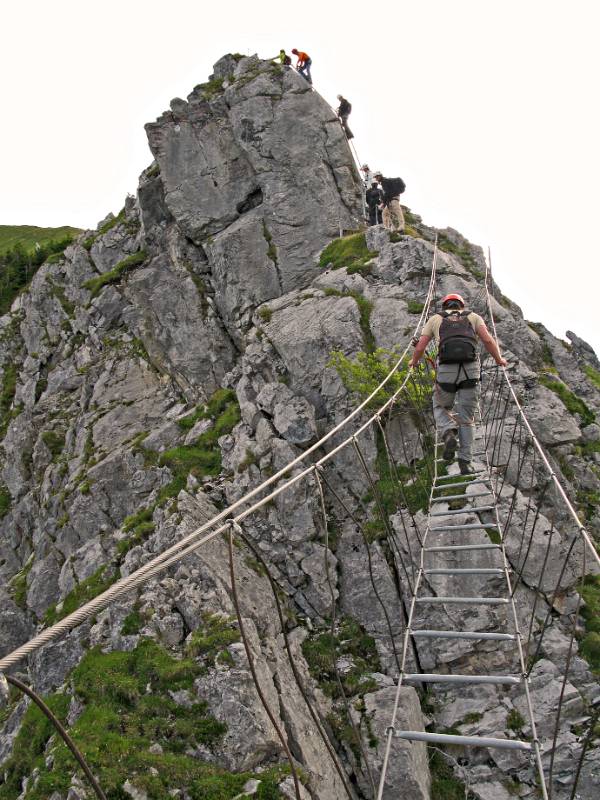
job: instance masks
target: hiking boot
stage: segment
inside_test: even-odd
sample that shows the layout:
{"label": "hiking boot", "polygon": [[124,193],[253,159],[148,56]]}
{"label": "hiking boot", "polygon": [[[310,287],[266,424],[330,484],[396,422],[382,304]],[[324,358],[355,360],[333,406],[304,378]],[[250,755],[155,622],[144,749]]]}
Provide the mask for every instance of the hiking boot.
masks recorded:
{"label": "hiking boot", "polygon": [[445,431],[442,437],[444,442],[443,459],[446,461],[451,461],[454,459],[457,445],[457,441],[456,437],[457,433],[457,429],[450,429]]}
{"label": "hiking boot", "polygon": [[470,462],[466,460],[462,459],[458,459],[458,463],[461,475],[472,475],[475,471]]}

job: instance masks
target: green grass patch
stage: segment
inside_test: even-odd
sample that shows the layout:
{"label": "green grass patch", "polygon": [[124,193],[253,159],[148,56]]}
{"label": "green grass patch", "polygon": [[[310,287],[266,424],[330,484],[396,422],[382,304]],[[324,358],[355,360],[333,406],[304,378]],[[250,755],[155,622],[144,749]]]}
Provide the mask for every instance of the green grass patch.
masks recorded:
{"label": "green grass patch", "polygon": [[554,379],[547,375],[543,374],[539,376],[539,383],[557,394],[567,409],[571,414],[580,414],[583,426],[590,424],[595,421],[595,415],[588,407],[583,400],[575,395],[562,381]]}
{"label": "green grass patch", "polygon": [[600,391],[600,372],[591,366],[589,365],[584,365],[583,370],[589,380],[594,385],[596,389]]}
{"label": "green grass patch", "polygon": [[75,303],[69,300],[66,295],[64,287],[52,282],[50,283],[51,293],[59,302],[65,314],[71,319],[75,317]]}
{"label": "green grass patch", "polygon": [[[152,800],[164,800],[175,789],[195,800],[222,800],[240,793],[245,782],[252,777],[259,778],[261,784],[256,796],[265,800],[279,797],[277,786],[288,770],[280,766],[272,767],[259,774],[245,772],[234,774],[192,757],[188,753],[200,746],[211,749],[220,742],[228,728],[210,715],[205,701],[197,700],[188,708],[178,706],[168,694],[168,690],[191,689],[194,679],[202,673],[203,668],[190,659],[177,660],[153,640],[145,639],[131,652],[102,653],[96,648],[90,651],[74,671],[71,680],[74,691],[85,703],[84,710],[69,732],[83,753],[109,800],[127,800],[122,785],[128,779]],[[0,800],[13,800],[21,791],[21,782],[37,768],[39,772],[38,782],[26,792],[26,800],[47,800],[55,791],[65,795],[76,768],[72,756],[63,743],[52,737],[53,727],[33,705],[28,709],[11,758],[3,766],[5,781],[0,786]],[[56,693],[46,700],[61,720],[65,721],[70,700],[69,695]],[[164,752],[153,754],[148,750],[153,743],[159,744]],[[49,745],[53,756],[46,764]]]}
{"label": "green grass patch", "polygon": [[5,366],[2,381],[2,388],[0,392],[0,439],[4,437],[10,423],[20,412],[20,408],[12,408],[16,391],[17,374],[17,369],[14,363],[10,363]]}
{"label": "green grass patch", "polygon": [[421,314],[424,308],[424,304],[420,302],[412,300],[407,300],[407,309],[409,313],[414,314]]}
{"label": "green grass patch", "polygon": [[438,247],[442,250],[455,256],[459,259],[467,271],[479,280],[485,279],[485,274],[479,267],[472,253],[472,246],[467,242],[460,246],[453,243],[450,239],[440,232],[438,235]]}
{"label": "green grass patch", "polygon": [[523,729],[526,724],[526,720],[525,719],[516,708],[510,710],[507,716],[506,724],[506,728],[515,732],[519,732]]}
{"label": "green grass patch", "polygon": [[264,307],[259,308],[258,313],[259,318],[264,322],[268,324],[272,318],[272,312],[271,308],[267,306],[262,306]]}
{"label": "green grass patch", "polygon": [[452,768],[442,753],[437,749],[429,748],[428,752],[429,758],[429,765],[431,777],[431,800],[466,800],[474,796],[467,792],[465,785],[454,773]]}
{"label": "green grass patch", "polygon": [[356,233],[332,241],[321,253],[319,263],[320,268],[330,268],[335,269],[346,268],[349,274],[357,272],[364,272],[369,261],[378,255],[378,251],[368,251],[365,233]]}
{"label": "green grass patch", "polygon": [[9,582],[9,589],[14,601],[16,605],[25,610],[27,606],[26,602],[27,594],[27,577],[33,566],[33,556],[30,557],[25,565],[19,572],[15,574]]}
{"label": "green grass patch", "polygon": [[202,625],[193,632],[186,646],[186,654],[191,657],[201,659],[206,666],[214,666],[221,653],[231,644],[240,641],[240,634],[235,619],[211,614],[203,614]]}
{"label": "green grass patch", "polygon": [[11,507],[12,503],[12,497],[6,486],[0,484],[0,519],[4,518],[9,511]]}
{"label": "green grass patch", "polygon": [[592,490],[578,489],[576,496],[576,501],[582,514],[587,521],[591,520],[600,506],[600,492]]}
{"label": "green grass patch", "polygon": [[82,230],[69,226],[64,226],[56,228],[19,225],[14,226],[8,225],[0,225],[0,256],[17,247],[21,247],[28,253],[36,253],[36,244],[40,247],[68,239],[72,241]]}
{"label": "green grass patch", "polygon": [[75,611],[83,605],[103,592],[111,586],[115,581],[117,577],[114,573],[110,572],[106,565],[101,567],[89,577],[78,584],[65,598],[60,609],[55,606],[50,607],[46,612],[44,619],[45,625],[52,625]]}
{"label": "green grass patch", "polygon": [[224,79],[223,77],[216,77],[209,81],[196,86],[194,91],[200,92],[204,100],[209,101],[220,94],[224,91],[223,87]]}
{"label": "green grass patch", "polygon": [[159,455],[142,447],[137,449],[144,454],[147,465],[156,464],[169,467],[173,475],[172,481],[160,490],[156,504],[137,513],[134,517],[145,514],[149,516],[139,518],[129,530],[142,523],[150,520],[155,507],[164,505],[169,499],[176,497],[187,484],[187,477],[191,474],[200,479],[207,476],[214,477],[220,473],[222,468],[221,451],[217,441],[220,437],[230,433],[241,419],[240,409],[235,392],[230,389],[218,389],[211,397],[207,404],[198,407],[195,411],[178,421],[179,426],[185,430],[190,430],[200,418],[214,421],[212,427],[199,436],[194,443],[170,449]]}
{"label": "green grass patch", "polygon": [[346,657],[353,662],[352,668],[340,677],[346,696],[360,696],[375,689],[376,685],[370,674],[381,669],[374,638],[366,633],[357,621],[347,617],[341,620],[333,636],[330,631],[322,632],[315,631],[302,643],[302,650],[312,676],[328,697],[337,698],[341,696],[335,672],[335,662],[342,657]]}
{"label": "green grass patch", "polygon": [[118,282],[122,276],[135,267],[143,263],[147,259],[147,254],[145,250],[141,250],[123,259],[119,262],[109,271],[87,281],[82,286],[89,290],[92,298],[96,297],[106,285]]}
{"label": "green grass patch", "polygon": [[56,461],[63,451],[65,444],[65,437],[64,432],[53,430],[49,431],[43,431],[41,434],[41,438],[44,443],[50,452],[54,462]]}
{"label": "green grass patch", "polygon": [[[52,724],[35,705],[30,705],[25,714],[13,746],[13,755],[2,765],[2,773],[3,781],[0,785],[0,800],[13,800],[21,795],[23,779],[29,776],[35,768],[42,769],[45,761],[45,751],[47,743],[54,732],[54,728]],[[66,695],[56,694],[45,700],[53,712],[64,724],[70,702],[70,698]],[[63,779],[67,784],[67,789],[70,782],[70,774],[74,771],[72,763],[70,769]],[[32,796],[29,791],[26,796],[29,800]]]}
{"label": "green grass patch", "polygon": [[585,624],[585,633],[580,642],[580,653],[588,662],[594,674],[600,674],[600,576],[596,575],[585,577],[581,593],[585,604],[580,611]]}

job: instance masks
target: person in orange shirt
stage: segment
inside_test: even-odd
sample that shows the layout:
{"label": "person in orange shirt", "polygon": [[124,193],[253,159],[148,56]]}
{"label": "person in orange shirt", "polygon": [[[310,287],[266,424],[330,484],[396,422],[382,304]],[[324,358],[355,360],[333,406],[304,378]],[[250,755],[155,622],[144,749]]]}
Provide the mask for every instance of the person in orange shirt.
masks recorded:
{"label": "person in orange shirt", "polygon": [[297,56],[296,70],[312,85],[312,81],[310,69],[312,61],[308,54],[302,51],[299,51],[294,47],[291,52]]}

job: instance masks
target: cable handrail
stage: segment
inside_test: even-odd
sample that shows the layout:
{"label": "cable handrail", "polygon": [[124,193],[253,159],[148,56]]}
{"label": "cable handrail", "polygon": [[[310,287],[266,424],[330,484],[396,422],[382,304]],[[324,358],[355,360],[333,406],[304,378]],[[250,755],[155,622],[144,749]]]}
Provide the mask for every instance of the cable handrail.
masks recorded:
{"label": "cable handrail", "polygon": [[[8,669],[30,654],[76,627],[102,610],[117,598],[140,585],[210,541],[226,530],[231,521],[240,522],[312,472],[316,466],[322,466],[341,450],[352,443],[353,438],[368,428],[394,403],[407,384],[412,371],[408,371],[402,383],[390,398],[356,431],[315,463],[306,468],[241,513],[234,515],[241,507],[288,473],[342,429],[375,399],[401,367],[411,345],[410,340],[393,367],[373,392],[339,423],[314,444],[265,481],[211,519],[129,575],[119,580],[95,598],[0,659],[0,672]],[[430,280],[426,301],[414,330],[415,335],[420,330],[431,306],[435,284],[438,251],[436,238],[434,245]],[[223,523],[216,530],[208,530],[219,523]]]}
{"label": "cable handrail", "polygon": [[[593,559],[600,569],[600,556],[586,528],[581,521],[568,496],[561,484],[554,469],[550,463],[542,446],[534,432],[514,389],[506,368],[502,367],[504,378],[518,412],[547,471],[558,491],[569,513],[576,525],[579,533],[586,543]],[[499,352],[500,346],[491,301],[489,282],[492,278],[491,263],[491,253],[488,248],[488,258],[486,262],[486,271],[484,280],[486,295],[486,302],[492,326],[494,338],[498,344]]]}

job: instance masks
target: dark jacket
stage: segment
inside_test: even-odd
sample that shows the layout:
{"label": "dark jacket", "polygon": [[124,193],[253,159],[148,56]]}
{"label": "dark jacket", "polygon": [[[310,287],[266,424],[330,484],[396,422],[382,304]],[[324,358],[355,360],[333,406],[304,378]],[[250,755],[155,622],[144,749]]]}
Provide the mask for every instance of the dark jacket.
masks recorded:
{"label": "dark jacket", "polygon": [[338,112],[339,116],[349,115],[352,109],[351,104],[344,98],[342,98],[339,107]]}
{"label": "dark jacket", "polygon": [[384,195],[384,203],[388,204],[392,199],[397,198],[403,193],[406,187],[404,181],[400,178],[388,178],[382,177],[380,181],[379,181],[382,187]]}
{"label": "dark jacket", "polygon": [[365,194],[367,205],[371,208],[381,203],[383,198],[383,194],[380,188],[369,188]]}

